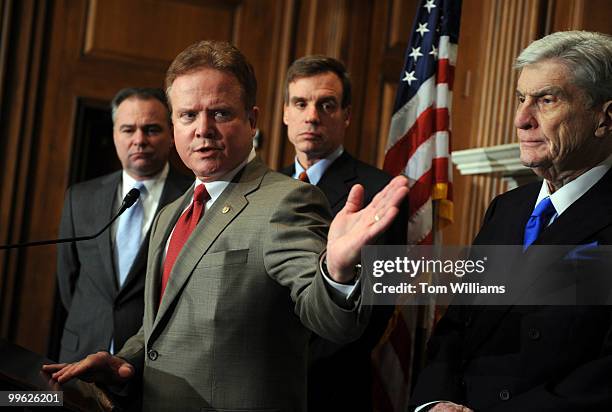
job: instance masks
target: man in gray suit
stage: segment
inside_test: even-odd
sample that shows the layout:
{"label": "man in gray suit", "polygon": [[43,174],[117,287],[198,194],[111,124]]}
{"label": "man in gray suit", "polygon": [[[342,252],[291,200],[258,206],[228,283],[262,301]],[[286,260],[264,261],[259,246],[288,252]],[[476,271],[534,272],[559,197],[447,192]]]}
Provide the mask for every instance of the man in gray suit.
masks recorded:
{"label": "man in gray suit", "polygon": [[355,264],[359,261],[361,248],[389,226],[398,211],[397,206],[408,191],[406,178],[398,177],[362,210],[363,186],[354,187],[344,208],[334,219],[327,235],[330,211],[323,194],[316,188],[269,170],[256,156],[252,144],[258,112],[255,105],[256,85],[253,69],[238,49],[225,42],[201,41],[183,50],[171,65],[166,76],[167,93],[170,98],[177,152],[197,177],[193,189],[161,211],[152,225],[145,292],[145,313],[143,327],[115,357],[102,351],[73,364],[44,366],[60,384],[75,376],[115,385],[142,378],[144,410],[265,410],[306,411],[307,349],[311,331],[337,342],[356,340],[367,322],[369,308],[361,302],[360,288],[366,279],[356,279]]}
{"label": "man in gray suit", "polygon": [[[129,221],[127,212],[111,228],[96,239],[83,242],[59,244],[58,249],[58,280],[61,299],[68,313],[62,337],[60,361],[73,361],[99,350],[118,351],[129,337],[136,333],[141,326],[144,307],[143,300],[149,227],[157,210],[179,197],[192,183],[192,178],[180,174],[168,166],[167,160],[173,141],[166,97],[161,89],[141,88],[129,88],[119,91],[112,101],[113,135],[115,147],[123,170],[72,186],[67,190],[60,228],[60,238],[88,235],[103,227],[119,207],[124,196],[135,184],[142,184],[140,201],[134,206],[142,212],[140,223]],[[130,240],[133,247],[129,254]]]}

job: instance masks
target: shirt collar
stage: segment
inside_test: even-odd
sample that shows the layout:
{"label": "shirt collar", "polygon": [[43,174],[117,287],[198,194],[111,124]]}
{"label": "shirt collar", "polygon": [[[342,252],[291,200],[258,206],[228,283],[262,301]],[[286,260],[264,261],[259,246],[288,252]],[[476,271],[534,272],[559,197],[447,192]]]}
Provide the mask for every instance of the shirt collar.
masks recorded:
{"label": "shirt collar", "polygon": [[543,181],[535,206],[546,197],[550,197],[551,201],[555,208],[557,215],[560,215],[591,188],[609,171],[612,166],[612,154],[606,160],[564,185],[551,195],[546,180]]}
{"label": "shirt collar", "polygon": [[294,161],[295,165],[295,172],[293,176],[294,179],[297,179],[300,174],[304,171],[307,173],[310,184],[317,185],[320,180],[325,172],[334,161],[342,154],[344,150],[342,145],[341,145],[329,155],[323,159],[320,160],[307,169],[305,169],[299,162],[297,156],[296,156]]}
{"label": "shirt collar", "polygon": [[194,188],[203,183],[210,197],[211,204],[218,198],[225,189],[240,170],[248,163],[253,160],[256,156],[255,150],[253,147],[247,158],[243,161],[236,167],[221,177],[217,180],[209,182],[203,182],[196,178]]}
{"label": "shirt collar", "polygon": [[122,198],[124,198],[129,191],[135,186],[137,182],[142,182],[144,185],[148,193],[151,193],[157,185],[158,185],[162,182],[164,182],[169,172],[169,166],[167,162],[160,172],[148,179],[142,180],[137,180],[130,176],[124,169],[122,172]]}

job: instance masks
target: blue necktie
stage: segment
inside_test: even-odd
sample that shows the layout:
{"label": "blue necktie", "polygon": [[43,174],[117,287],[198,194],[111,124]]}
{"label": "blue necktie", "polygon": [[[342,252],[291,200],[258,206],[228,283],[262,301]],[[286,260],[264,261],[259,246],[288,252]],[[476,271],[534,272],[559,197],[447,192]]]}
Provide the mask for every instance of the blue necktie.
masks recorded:
{"label": "blue necktie", "polygon": [[550,197],[546,197],[537,205],[527,223],[525,229],[523,247],[524,250],[528,248],[538,237],[542,229],[546,227],[550,221],[550,219],[557,213],[551,201]]}
{"label": "blue necktie", "polygon": [[117,266],[119,273],[119,287],[121,287],[125,281],[140,247],[142,227],[144,218],[144,211],[142,201],[146,194],[146,188],[142,182],[138,182],[133,186],[141,192],[138,200],[129,208],[124,213],[120,218],[116,235],[116,239],[115,246],[116,246]]}

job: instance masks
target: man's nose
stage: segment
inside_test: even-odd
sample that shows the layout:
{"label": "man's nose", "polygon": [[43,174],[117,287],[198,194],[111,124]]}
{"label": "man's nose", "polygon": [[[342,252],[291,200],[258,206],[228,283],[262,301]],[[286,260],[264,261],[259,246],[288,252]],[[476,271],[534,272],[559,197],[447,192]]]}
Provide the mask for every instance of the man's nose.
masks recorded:
{"label": "man's nose", "polygon": [[196,125],[195,136],[199,138],[213,138],[215,134],[214,131],[214,121],[205,115],[202,115],[197,118]]}
{"label": "man's nose", "polygon": [[143,129],[139,128],[135,131],[135,132],[133,136],[133,144],[140,146],[143,146],[149,143],[148,142],[147,134]]}
{"label": "man's nose", "polygon": [[317,108],[315,104],[311,104],[306,107],[305,112],[306,110],[306,122],[308,123],[312,123],[317,124],[320,122],[320,118],[319,113]]}
{"label": "man's nose", "polygon": [[524,103],[518,105],[516,111],[514,120],[514,124],[517,129],[527,130],[529,129],[536,128],[538,125],[537,121],[533,113],[533,107]]}

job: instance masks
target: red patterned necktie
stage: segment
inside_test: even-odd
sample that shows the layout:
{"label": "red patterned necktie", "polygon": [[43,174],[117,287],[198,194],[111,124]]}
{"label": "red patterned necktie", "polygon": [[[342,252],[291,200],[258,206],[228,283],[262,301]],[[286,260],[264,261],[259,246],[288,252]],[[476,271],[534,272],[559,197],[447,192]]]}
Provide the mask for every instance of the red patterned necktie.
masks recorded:
{"label": "red patterned necktie", "polygon": [[308,176],[306,172],[307,171],[302,171],[298,177],[299,180],[303,182],[310,183],[309,177]]}
{"label": "red patterned necktie", "polygon": [[189,237],[201,218],[203,214],[205,203],[211,198],[203,183],[195,187],[193,202],[178,219],[171,236],[163,266],[163,272],[160,293],[160,303],[169,279],[171,271],[178,256],[183,246],[187,241]]}

